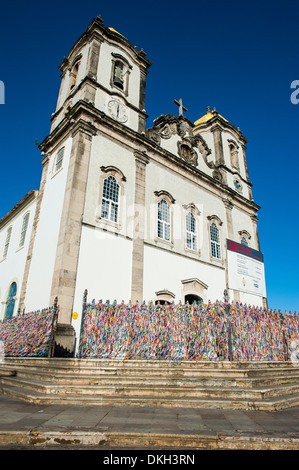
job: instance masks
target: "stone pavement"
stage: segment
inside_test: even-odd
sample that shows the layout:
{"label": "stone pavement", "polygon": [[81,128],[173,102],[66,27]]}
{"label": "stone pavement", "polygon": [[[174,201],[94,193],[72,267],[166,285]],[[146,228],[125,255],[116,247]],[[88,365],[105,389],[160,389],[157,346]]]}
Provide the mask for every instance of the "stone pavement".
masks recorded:
{"label": "stone pavement", "polygon": [[295,407],[271,412],[248,410],[201,409],[152,407],[120,406],[50,405],[33,404],[18,400],[4,395],[0,395],[0,448],[25,447],[42,449],[57,446],[95,447],[103,450],[113,448],[153,449],[157,448],[204,449],[238,449],[261,450],[299,450],[299,407]]}

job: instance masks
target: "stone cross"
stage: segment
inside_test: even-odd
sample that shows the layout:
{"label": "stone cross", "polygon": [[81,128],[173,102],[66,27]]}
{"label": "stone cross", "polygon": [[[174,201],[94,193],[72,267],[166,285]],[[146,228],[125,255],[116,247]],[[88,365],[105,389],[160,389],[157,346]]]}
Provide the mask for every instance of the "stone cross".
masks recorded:
{"label": "stone cross", "polygon": [[187,111],[187,108],[183,106],[182,101],[182,99],[178,99],[180,100],[173,100],[175,101],[173,102],[179,106],[179,115],[182,116],[183,114],[183,110],[186,111]]}

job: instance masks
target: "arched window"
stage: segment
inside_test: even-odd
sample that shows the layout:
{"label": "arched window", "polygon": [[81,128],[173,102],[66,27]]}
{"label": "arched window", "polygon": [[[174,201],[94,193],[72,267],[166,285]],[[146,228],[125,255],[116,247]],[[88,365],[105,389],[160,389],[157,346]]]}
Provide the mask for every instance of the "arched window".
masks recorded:
{"label": "arched window", "polygon": [[19,244],[19,248],[22,248],[24,245],[27,231],[28,227],[30,213],[29,212],[24,215],[22,225],[21,231]]}
{"label": "arched window", "polygon": [[248,242],[246,238],[245,237],[244,235],[241,240],[241,245],[246,246],[248,246]]}
{"label": "arched window", "polygon": [[251,238],[251,236],[248,231],[244,230],[242,230],[238,232],[240,237],[240,241],[241,245],[246,246],[244,247],[248,247],[250,246],[250,242],[249,241]]}
{"label": "arched window", "polygon": [[6,236],[3,252],[2,259],[3,257],[3,259],[7,257],[7,255],[9,247],[12,231],[12,226],[11,226],[7,229]]}
{"label": "arched window", "polygon": [[211,247],[211,251],[212,257],[219,259],[221,259],[221,254],[220,241],[219,230],[215,222],[213,222],[210,226],[210,235]]}
{"label": "arched window", "polygon": [[119,186],[117,182],[115,176],[110,175],[104,179],[103,188],[102,200],[101,207],[101,217],[108,220],[116,223],[118,220],[119,196]]}
{"label": "arched window", "polygon": [[78,62],[76,62],[73,66],[70,72],[70,76],[69,89],[71,91],[75,88],[77,80],[79,67],[80,63]]}
{"label": "arched window", "polygon": [[117,60],[114,64],[113,77],[113,84],[122,90],[124,89],[124,65],[121,61]]}
{"label": "arched window", "polygon": [[238,150],[238,146],[235,141],[229,140],[229,145],[230,159],[232,168],[235,168],[239,170],[239,163]]}
{"label": "arched window", "polygon": [[157,232],[158,237],[167,241],[170,241],[170,208],[166,200],[165,199],[161,199],[158,203],[158,234]]}
{"label": "arched window", "polygon": [[4,318],[7,319],[11,318],[13,316],[15,304],[17,289],[17,284],[14,282],[13,282],[10,287],[10,288],[6,304],[5,314]]}
{"label": "arched window", "polygon": [[111,73],[110,84],[112,88],[116,88],[127,96],[129,87],[129,79],[130,71],[132,67],[126,58],[121,55],[116,53],[112,53],[112,62]]}
{"label": "arched window", "polygon": [[193,250],[197,251],[197,228],[196,219],[191,211],[187,213],[186,218],[186,238],[187,248]]}

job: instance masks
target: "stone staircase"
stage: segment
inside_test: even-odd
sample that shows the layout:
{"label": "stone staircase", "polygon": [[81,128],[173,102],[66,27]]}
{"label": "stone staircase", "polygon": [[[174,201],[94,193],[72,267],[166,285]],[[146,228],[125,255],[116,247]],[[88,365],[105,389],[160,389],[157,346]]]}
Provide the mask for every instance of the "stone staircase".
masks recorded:
{"label": "stone staircase", "polygon": [[134,360],[130,361],[89,359],[35,358],[6,358],[0,365],[0,392],[7,395],[33,403],[46,404],[119,405],[212,408],[274,410],[299,405],[299,365],[288,362],[214,362],[206,361],[196,362],[188,361],[178,362]]}

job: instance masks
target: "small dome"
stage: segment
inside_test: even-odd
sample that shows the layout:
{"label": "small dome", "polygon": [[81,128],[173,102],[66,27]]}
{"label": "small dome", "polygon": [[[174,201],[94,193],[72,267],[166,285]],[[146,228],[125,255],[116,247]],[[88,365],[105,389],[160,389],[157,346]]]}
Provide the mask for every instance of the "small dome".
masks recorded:
{"label": "small dome", "polygon": [[211,107],[207,107],[207,113],[199,119],[196,121],[194,123],[195,126],[198,125],[203,122],[207,121],[213,117],[217,114],[223,119],[226,121],[228,121],[225,118],[218,113],[217,112],[215,107],[213,113],[210,108]]}
{"label": "small dome", "polygon": [[111,27],[107,28],[113,32],[118,33],[116,34],[122,35],[120,33],[113,28]]}

